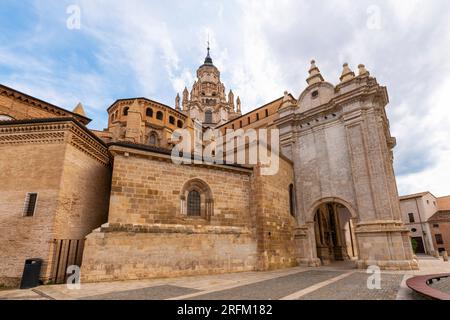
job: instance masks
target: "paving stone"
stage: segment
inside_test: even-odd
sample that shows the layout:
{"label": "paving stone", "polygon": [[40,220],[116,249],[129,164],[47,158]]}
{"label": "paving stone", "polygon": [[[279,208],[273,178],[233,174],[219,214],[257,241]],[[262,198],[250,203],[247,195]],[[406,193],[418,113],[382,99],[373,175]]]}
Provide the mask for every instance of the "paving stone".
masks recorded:
{"label": "paving stone", "polygon": [[198,296],[188,300],[276,300],[320,282],[336,277],[344,273],[341,271],[326,271],[313,270],[276,278],[239,287]]}
{"label": "paving stone", "polygon": [[365,273],[358,273],[353,274],[348,277],[326,286],[300,298],[300,300],[395,300],[401,284],[404,274],[381,274],[381,289],[379,290],[375,289],[371,290],[367,288],[367,282],[369,275]]}
{"label": "paving stone", "polygon": [[124,291],[115,292],[107,294],[92,296],[79,299],[81,300],[162,300],[175,297],[194,293],[200,291],[193,289],[167,285],[158,286],[140,289]]}

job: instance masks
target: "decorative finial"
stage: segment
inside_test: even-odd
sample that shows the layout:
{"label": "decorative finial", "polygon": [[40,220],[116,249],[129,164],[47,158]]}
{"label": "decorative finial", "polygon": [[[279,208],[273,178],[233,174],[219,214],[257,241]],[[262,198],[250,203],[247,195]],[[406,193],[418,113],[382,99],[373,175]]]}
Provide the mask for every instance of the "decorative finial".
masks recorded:
{"label": "decorative finial", "polygon": [[324,80],[323,76],[321,74],[319,69],[316,65],[316,61],[314,60],[315,59],[311,60],[311,66],[309,72],[309,77],[307,80],[308,85],[311,85],[316,83],[323,82]]}
{"label": "decorative finial", "polygon": [[82,105],[80,101],[75,108],[74,107],[73,113],[80,115],[84,117],[86,117],[86,116],[83,105]]}
{"label": "decorative finial", "polygon": [[368,75],[370,74],[368,70],[366,68],[364,64],[360,64],[358,67],[359,71],[359,76],[366,75],[366,74]]}
{"label": "decorative finial", "polygon": [[281,106],[281,108],[288,107],[288,106],[292,106],[293,104],[293,100],[291,96],[288,91],[285,91],[284,94],[283,100]]}
{"label": "decorative finial", "polygon": [[351,70],[348,64],[349,63],[344,63],[343,66],[343,70],[342,74],[340,78],[341,83],[347,81],[348,81],[354,78],[355,76],[354,72]]}

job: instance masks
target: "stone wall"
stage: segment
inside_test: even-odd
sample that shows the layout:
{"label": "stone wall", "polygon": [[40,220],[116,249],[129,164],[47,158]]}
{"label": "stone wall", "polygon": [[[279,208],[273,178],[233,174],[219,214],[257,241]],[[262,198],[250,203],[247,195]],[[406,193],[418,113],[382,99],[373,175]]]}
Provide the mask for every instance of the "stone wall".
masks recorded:
{"label": "stone wall", "polygon": [[[170,157],[143,150],[114,146],[109,148],[114,157],[109,223],[88,236],[83,260],[82,277],[85,281],[99,281],[216,273],[236,271],[254,270],[256,263],[256,243],[252,217],[249,205],[250,201],[251,170],[223,166],[179,165],[173,164]],[[210,218],[200,217],[188,217],[182,209],[182,193],[186,185],[193,180],[202,181],[209,186],[214,202],[213,214]]]}
{"label": "stone wall", "polygon": [[[295,238],[295,231],[298,226],[296,218],[290,213],[289,186],[294,183],[292,163],[288,159],[280,158],[280,166],[277,174],[265,176],[260,174],[260,168],[256,166],[252,188],[252,193],[254,197],[252,206],[252,210],[256,211],[256,222],[258,245],[258,270],[266,270],[290,267],[298,265],[298,248]],[[298,211],[294,208],[296,215]]]}
{"label": "stone wall", "polygon": [[104,228],[89,235],[87,245],[83,259],[82,280],[85,282],[142,279],[161,277],[171,277],[192,275],[247,271],[254,270],[256,262],[256,243],[253,236],[247,229],[224,227],[202,226],[162,225],[149,227],[143,226],[126,227],[120,226]]}

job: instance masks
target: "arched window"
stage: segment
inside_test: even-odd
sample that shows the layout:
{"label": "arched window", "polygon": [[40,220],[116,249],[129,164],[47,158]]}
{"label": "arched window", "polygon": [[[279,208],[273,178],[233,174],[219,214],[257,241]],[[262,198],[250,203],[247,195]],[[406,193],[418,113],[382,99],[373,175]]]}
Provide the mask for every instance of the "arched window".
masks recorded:
{"label": "arched window", "polygon": [[162,121],[164,117],[163,112],[159,111],[157,113],[157,119]]}
{"label": "arched window", "polygon": [[157,135],[154,133],[153,132],[150,136],[149,140],[149,144],[153,146],[155,146],[157,143]]}
{"label": "arched window", "polygon": [[7,115],[0,114],[0,121],[10,121],[15,119]]}
{"label": "arched window", "polygon": [[123,110],[123,114],[124,116],[128,116],[129,107],[125,107]]}
{"label": "arched window", "polygon": [[193,190],[189,192],[188,196],[187,211],[187,215],[190,216],[201,216],[201,199],[200,194],[197,190]]}
{"label": "arched window", "polygon": [[175,118],[172,116],[170,116],[169,119],[169,123],[173,125],[175,125]]}
{"label": "arched window", "polygon": [[292,183],[289,187],[289,198],[290,212],[291,216],[295,217],[296,215],[295,195],[294,189],[294,185]]}
{"label": "arched window", "polygon": [[153,117],[153,109],[149,108],[147,108],[146,111],[146,116],[149,117]]}
{"label": "arched window", "polygon": [[179,128],[183,128],[183,121],[179,120],[178,119],[177,126]]}
{"label": "arched window", "polygon": [[213,123],[213,114],[211,110],[207,110],[205,113],[205,123],[209,123],[207,124]]}
{"label": "arched window", "polygon": [[180,194],[181,204],[181,214],[190,217],[200,217],[209,220],[213,214],[214,210],[214,203],[212,194],[211,190],[207,184],[203,181],[199,179],[194,179],[186,182]]}

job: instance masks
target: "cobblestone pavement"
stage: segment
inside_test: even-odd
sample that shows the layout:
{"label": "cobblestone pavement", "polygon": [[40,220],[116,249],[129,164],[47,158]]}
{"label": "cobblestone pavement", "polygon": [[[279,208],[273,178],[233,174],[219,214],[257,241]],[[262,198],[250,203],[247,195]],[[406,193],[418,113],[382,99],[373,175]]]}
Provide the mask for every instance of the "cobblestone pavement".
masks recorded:
{"label": "cobblestone pavement", "polygon": [[85,298],[80,298],[80,300],[165,300],[171,298],[185,295],[194,293],[200,291],[194,289],[178,287],[176,286],[165,285],[163,286],[158,286],[134,290],[115,292],[110,293],[102,295],[92,296]]}
{"label": "cobblestone pavement", "polygon": [[350,276],[317,290],[300,298],[300,300],[362,300],[395,300],[402,280],[404,275],[402,274],[381,274],[381,289],[368,289],[367,282],[369,275],[365,273],[358,272],[351,275]]}
{"label": "cobblestone pavement", "polygon": [[[419,258],[420,270],[407,272],[382,272],[381,277],[381,290],[370,290],[366,287],[369,275],[363,271],[354,269],[352,264],[346,263],[339,263],[319,268],[306,268],[302,267],[264,272],[254,272],[162,279],[101,283],[94,283],[82,284],[81,290],[70,290],[64,285],[42,286],[32,290],[0,290],[0,300],[40,300],[45,299],[68,300],[149,300],[154,299],[161,300],[165,299],[176,300],[214,300],[218,299],[229,300],[243,300],[252,299],[269,300],[282,299],[309,300],[313,299],[320,300],[328,299],[333,300],[419,300],[423,299],[420,295],[413,293],[406,285],[406,279],[416,275],[443,273],[450,273],[450,263],[429,257]],[[444,279],[439,283],[434,283],[443,291],[450,293],[450,279]]]}
{"label": "cobblestone pavement", "polygon": [[450,277],[446,278],[444,278],[437,282],[435,282],[430,286],[433,287],[433,288],[448,294],[450,294]]}
{"label": "cobblestone pavement", "polygon": [[277,300],[295,292],[315,284],[340,275],[344,272],[332,271],[327,271],[312,270],[308,271],[264,281],[235,288],[198,296],[189,300]]}

